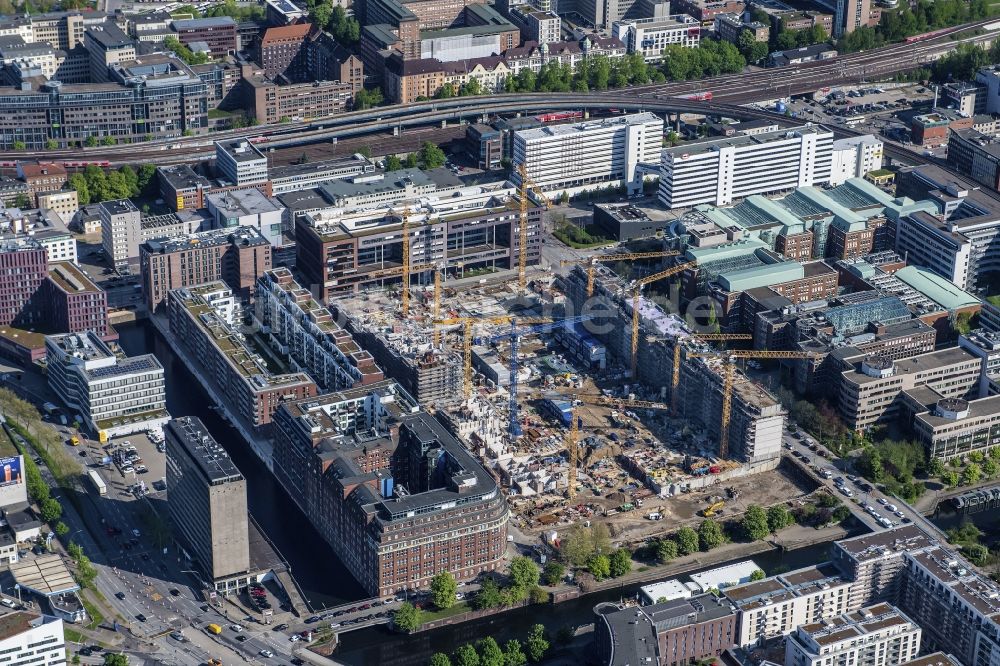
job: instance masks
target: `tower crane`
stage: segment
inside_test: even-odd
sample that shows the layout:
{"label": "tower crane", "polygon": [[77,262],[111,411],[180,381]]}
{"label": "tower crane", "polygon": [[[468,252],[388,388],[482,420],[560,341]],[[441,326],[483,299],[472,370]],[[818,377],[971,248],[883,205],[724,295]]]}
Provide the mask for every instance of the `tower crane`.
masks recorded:
{"label": "tower crane", "polygon": [[518,269],[518,287],[523,292],[526,288],[526,277],[528,242],[528,189],[537,194],[547,210],[552,203],[537,187],[529,178],[526,165],[522,163],[518,168],[520,184],[519,191],[519,246]]}
{"label": "tower crane", "polygon": [[401,268],[402,278],[401,306],[402,314],[404,319],[408,318],[409,314],[410,280],[410,244],[409,221],[409,205],[403,207],[402,218],[402,264]]}
{"label": "tower crane", "polygon": [[510,318],[511,327],[510,331],[492,336],[487,340],[491,343],[495,343],[507,338],[510,339],[511,347],[509,367],[509,415],[508,432],[511,442],[522,434],[519,421],[517,397],[518,391],[518,363],[520,336],[546,333],[560,326],[582,322],[593,318],[592,313],[554,321],[546,320],[526,328],[519,329],[518,324],[532,324],[530,320]]}
{"label": "tower crane", "polygon": [[568,454],[567,487],[567,497],[571,499],[575,497],[576,493],[577,468],[579,451],[577,442],[578,436],[578,425],[575,410],[570,408],[570,427],[566,432],[564,436],[564,442],[566,446]]}
{"label": "tower crane", "polygon": [[720,440],[719,457],[724,459],[728,457],[729,451],[729,425],[731,420],[732,396],[735,378],[735,361],[739,359],[805,359],[812,358],[816,355],[811,352],[752,350],[751,350],[731,350],[726,352],[716,353],[693,353],[692,357],[720,358],[724,360],[723,369],[723,392],[722,413],[720,421]]}
{"label": "tower crane", "polygon": [[639,332],[639,300],[642,287],[646,285],[675,275],[685,270],[696,266],[698,262],[686,262],[668,269],[637,280],[633,283],[631,335],[631,360],[630,367],[632,379],[636,378]]}
{"label": "tower crane", "polygon": [[[647,252],[619,253],[617,254],[594,256],[588,259],[586,268],[587,272],[587,298],[592,297],[594,290],[596,271],[596,264],[601,263],[610,263],[622,261],[635,261],[649,259],[670,257],[679,255],[680,253],[676,251],[651,251]],[[563,261],[562,263],[577,263],[575,262]]]}
{"label": "tower crane", "polygon": [[[675,342],[673,353],[672,380],[671,393],[672,410],[675,416],[679,413],[679,400],[677,400],[680,375],[681,351],[680,339],[678,338]],[[700,341],[725,341],[752,340],[752,334],[723,333],[712,333],[710,334],[696,334],[691,337]]]}

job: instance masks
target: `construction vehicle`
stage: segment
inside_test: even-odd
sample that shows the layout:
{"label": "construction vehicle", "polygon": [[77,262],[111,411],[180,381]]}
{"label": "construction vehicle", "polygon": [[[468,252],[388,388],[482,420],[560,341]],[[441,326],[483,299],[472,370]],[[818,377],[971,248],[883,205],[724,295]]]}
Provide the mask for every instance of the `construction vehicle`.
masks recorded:
{"label": "construction vehicle", "polygon": [[700,513],[701,516],[705,518],[710,518],[714,516],[721,509],[725,506],[725,501],[720,500],[713,503],[709,506],[703,509]]}
{"label": "construction vehicle", "polygon": [[631,338],[631,360],[630,367],[632,379],[636,378],[640,318],[639,313],[639,305],[642,286],[677,275],[687,269],[697,266],[697,262],[685,262],[671,268],[637,280],[632,284],[632,315]]}
{"label": "construction vehicle", "polygon": [[522,163],[518,168],[520,184],[518,196],[520,205],[519,216],[519,247],[518,270],[518,287],[521,292],[526,291],[526,273],[528,236],[527,230],[528,222],[528,192],[529,188],[536,194],[547,210],[551,205],[551,201],[537,187],[529,178],[526,165]]}
{"label": "construction vehicle", "polygon": [[720,423],[720,439],[719,458],[726,459],[729,455],[729,426],[731,419],[732,399],[735,377],[736,361],[740,359],[806,359],[813,358],[815,354],[808,352],[753,350],[731,350],[722,352],[710,353],[693,353],[692,357],[716,358],[723,360],[723,389],[722,412]]}

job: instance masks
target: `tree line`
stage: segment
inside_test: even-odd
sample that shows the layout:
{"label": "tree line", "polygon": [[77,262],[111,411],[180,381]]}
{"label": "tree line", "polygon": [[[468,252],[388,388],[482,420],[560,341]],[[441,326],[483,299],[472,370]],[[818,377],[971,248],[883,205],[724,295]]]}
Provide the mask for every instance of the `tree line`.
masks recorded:
{"label": "tree line", "polygon": [[156,186],[156,167],[151,164],[142,164],[137,171],[126,165],[108,172],[95,165],[89,165],[81,172],[76,172],[69,177],[69,186],[76,191],[80,205],[120,199],[151,195]]}
{"label": "tree line", "polygon": [[901,8],[897,11],[883,11],[879,24],[875,27],[863,26],[842,37],[837,43],[838,50],[843,53],[851,53],[874,48],[933,30],[950,27],[986,18],[996,13],[987,0],[919,0],[913,10],[908,3],[901,3]]}

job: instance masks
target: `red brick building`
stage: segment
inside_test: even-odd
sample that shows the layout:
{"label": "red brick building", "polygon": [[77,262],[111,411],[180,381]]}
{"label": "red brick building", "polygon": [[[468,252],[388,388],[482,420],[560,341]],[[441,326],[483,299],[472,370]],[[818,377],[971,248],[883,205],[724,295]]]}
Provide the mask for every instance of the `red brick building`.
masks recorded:
{"label": "red brick building", "polygon": [[177,20],[172,22],[172,27],[181,43],[188,46],[198,41],[208,45],[212,58],[221,58],[230,53],[238,52],[237,24],[230,16]]}
{"label": "red brick building", "polygon": [[268,28],[257,43],[256,52],[256,60],[263,69],[267,77],[271,79],[283,76],[292,82],[305,81],[308,77],[307,38],[312,28],[310,23],[302,23]]}

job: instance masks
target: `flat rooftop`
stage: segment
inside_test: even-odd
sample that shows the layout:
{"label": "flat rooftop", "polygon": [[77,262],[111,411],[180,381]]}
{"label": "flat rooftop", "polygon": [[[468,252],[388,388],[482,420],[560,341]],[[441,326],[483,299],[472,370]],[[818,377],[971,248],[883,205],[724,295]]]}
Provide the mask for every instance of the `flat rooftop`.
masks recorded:
{"label": "flat rooftop", "polygon": [[38,625],[43,616],[36,613],[24,611],[14,611],[0,614],[0,641],[7,640],[27,631],[33,627]]}
{"label": "flat rooftop", "polygon": [[48,597],[68,592],[72,592],[80,589],[60,554],[50,554],[20,561],[10,566],[10,571],[18,585],[42,595]]}
{"label": "flat rooftop", "polygon": [[[912,357],[894,360],[892,377],[921,373],[936,369],[943,369],[971,361],[976,361],[977,357],[961,347],[952,347]],[[844,375],[845,379],[856,384],[864,384],[885,381],[885,379],[870,376],[861,371],[859,367],[853,370],[846,371]]]}
{"label": "flat rooftop", "polygon": [[262,161],[266,163],[267,159],[261,151],[252,143],[245,139],[234,139],[225,141],[216,141],[217,153],[220,149],[237,163],[241,162]]}
{"label": "flat rooftop", "polygon": [[207,202],[213,207],[223,212],[227,217],[267,214],[282,211],[283,207],[256,189],[247,189],[243,190],[235,190],[210,194],[205,197]]}
{"label": "flat rooftop", "polygon": [[235,227],[228,227],[210,230],[189,235],[163,238],[146,241],[142,246],[145,251],[156,254],[166,254],[198,248],[197,249],[227,245],[237,245],[246,247],[261,245],[269,245],[268,240],[264,238],[256,227],[243,225]]}
{"label": "flat rooftop", "polygon": [[745,148],[783,140],[790,138],[812,134],[833,134],[823,126],[815,126],[805,126],[783,129],[776,132],[768,132],[752,135],[739,135],[722,138],[688,142],[683,145],[664,149],[662,154],[666,157],[679,158],[685,155],[695,155],[717,150],[724,147]]}
{"label": "flat rooftop", "polygon": [[81,269],[71,262],[57,262],[49,265],[49,277],[60,289],[71,294],[86,292],[104,293]]}
{"label": "flat rooftop", "polygon": [[178,417],[168,422],[164,429],[168,444],[168,456],[171,450],[171,444],[179,444],[183,449],[184,454],[195,463],[207,483],[215,485],[231,482],[242,481],[244,478],[222,446],[218,444],[198,417]]}
{"label": "flat rooftop", "polygon": [[881,558],[890,553],[901,553],[926,547],[931,545],[935,542],[922,530],[916,526],[911,524],[901,526],[894,529],[868,534],[853,538],[837,541],[835,547],[860,562],[864,562]]}
{"label": "flat rooftop", "polygon": [[516,131],[517,136],[527,141],[541,140],[552,137],[567,137],[572,135],[604,130],[613,128],[650,123],[658,123],[662,126],[662,119],[650,112],[643,112],[592,121],[555,125],[548,125],[541,127]]}

